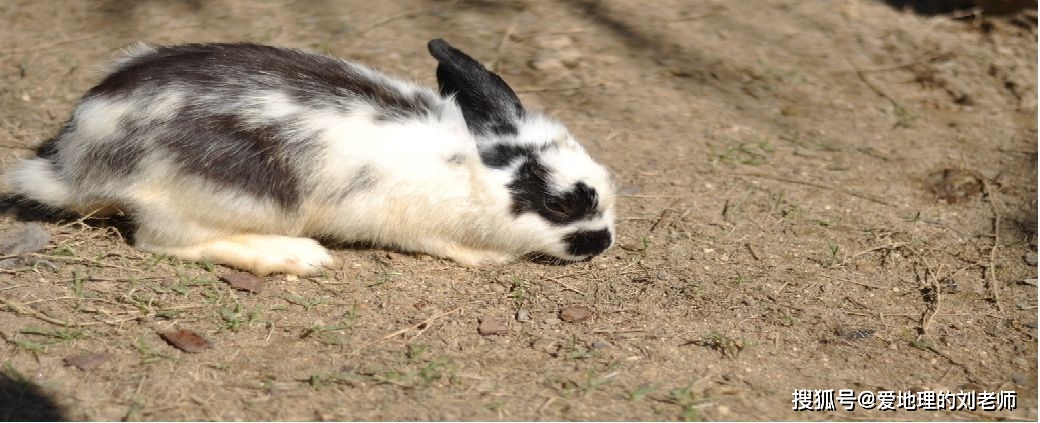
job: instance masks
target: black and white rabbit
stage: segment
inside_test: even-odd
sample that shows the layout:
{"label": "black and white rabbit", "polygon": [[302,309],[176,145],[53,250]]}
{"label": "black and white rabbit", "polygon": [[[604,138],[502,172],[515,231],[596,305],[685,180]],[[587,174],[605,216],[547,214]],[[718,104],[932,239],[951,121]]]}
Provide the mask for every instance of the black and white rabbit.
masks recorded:
{"label": "black and white rabbit", "polygon": [[113,65],[107,76],[84,96],[60,134],[40,148],[37,157],[18,162],[7,174],[7,183],[16,193],[47,205],[84,213],[113,208],[128,211],[137,225],[134,244],[144,251],[229,265],[258,273],[314,274],[333,261],[327,250],[310,237],[382,245],[449,258],[463,265],[500,264],[533,252],[573,262],[595,256],[614,244],[614,190],[607,170],[592,160],[564,126],[536,112],[525,110],[513,90],[497,75],[439,38],[427,44],[436,61],[440,92],[392,78],[355,63],[296,50],[252,44],[137,45]]}

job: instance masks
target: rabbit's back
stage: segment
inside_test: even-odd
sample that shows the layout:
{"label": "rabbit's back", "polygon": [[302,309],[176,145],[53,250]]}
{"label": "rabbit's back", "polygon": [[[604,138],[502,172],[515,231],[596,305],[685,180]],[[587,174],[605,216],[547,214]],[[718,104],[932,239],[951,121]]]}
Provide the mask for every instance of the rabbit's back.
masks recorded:
{"label": "rabbit's back", "polygon": [[[136,202],[122,194],[127,186],[169,184],[170,189],[198,190],[206,184],[269,201],[288,211],[295,208],[327,178],[313,170],[331,159],[327,153],[336,125],[349,121],[356,136],[335,141],[350,144],[379,141],[362,135],[360,128],[437,120],[446,103],[434,92],[393,79],[356,64],[296,50],[251,44],[199,44],[167,47],[139,47],[115,64],[107,77],[87,93],[61,134],[41,149],[41,156],[55,163],[57,171],[81,204]],[[338,164],[337,174],[359,176],[361,181],[344,181],[348,192],[364,181],[370,170],[357,160]],[[199,178],[202,184],[185,179],[185,175]]]}

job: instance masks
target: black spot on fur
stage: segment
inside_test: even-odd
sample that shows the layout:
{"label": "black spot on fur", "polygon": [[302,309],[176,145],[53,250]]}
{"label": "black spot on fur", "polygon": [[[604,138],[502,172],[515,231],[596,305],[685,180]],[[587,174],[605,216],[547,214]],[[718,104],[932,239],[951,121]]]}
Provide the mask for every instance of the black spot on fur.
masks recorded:
{"label": "black spot on fur", "polygon": [[[71,175],[77,182],[105,180],[115,177],[125,177],[134,173],[138,164],[146,153],[146,149],[139,143],[143,131],[124,120],[120,123],[118,132],[112,134],[115,138],[104,141],[103,148],[92,148],[85,150],[81,164],[77,166],[78,172]],[[58,155],[64,144],[71,142],[79,142],[75,133],[75,123],[71,120],[65,124],[60,134],[42,144],[37,150],[37,155],[51,160],[58,171],[62,171],[63,164]]]}
{"label": "black spot on fur", "polygon": [[353,194],[372,188],[379,181],[376,169],[368,165],[361,165],[353,177],[353,178],[337,191],[333,198],[334,202],[342,201]]}
{"label": "black spot on fur", "polygon": [[598,206],[598,195],[595,190],[582,182],[576,183],[570,190],[560,193],[550,192],[548,181],[548,170],[538,161],[537,157],[527,157],[517,170],[513,181],[508,185],[513,203],[511,209],[514,215],[533,212],[538,214],[550,222],[555,224],[562,225],[591,218],[599,215]]}
{"label": "black spot on fur", "polygon": [[567,244],[567,252],[572,255],[577,256],[589,256],[598,254],[609,248],[612,243],[610,230],[606,229],[594,231],[577,231],[566,236],[564,240]]}
{"label": "black spot on fur", "polygon": [[133,174],[146,151],[130,132],[117,140],[110,141],[102,148],[90,148],[84,155],[84,162],[90,164],[90,168],[84,171],[94,177],[107,178],[112,176],[123,177]]}
{"label": "black spot on fur", "polygon": [[375,121],[380,123],[406,120],[413,117],[418,116],[427,115],[437,108],[439,100],[432,96],[426,92],[417,92],[410,96],[404,96],[401,98],[394,98],[390,92],[385,92],[381,94],[388,96],[379,100],[378,104],[383,107],[378,108],[374,117]]}
{"label": "black spot on fur", "polygon": [[507,167],[516,160],[522,158],[535,159],[535,151],[533,146],[508,144],[495,144],[495,145],[481,149],[480,153],[481,161],[487,166],[494,168],[500,168]]}
{"label": "black spot on fur", "polygon": [[428,43],[428,51],[439,62],[436,72],[441,94],[446,97],[453,96],[462,110],[467,126],[471,133],[478,135],[515,135],[518,131],[516,123],[523,119],[525,113],[519,99],[510,87],[496,74],[488,70],[476,60],[442,40],[436,38]]}
{"label": "black spot on fur", "polygon": [[35,152],[38,157],[50,159],[54,159],[57,155],[59,149],[58,144],[59,140],[65,135],[73,131],[73,128],[71,120],[63,126],[61,133],[47,140],[38,147]]}
{"label": "black spot on fur", "polygon": [[460,153],[456,153],[447,158],[447,163],[451,165],[461,165],[465,162],[466,158],[465,154]]}
{"label": "black spot on fur", "polygon": [[290,208],[297,206],[302,195],[299,178],[290,160],[306,162],[314,156],[315,143],[306,142],[287,143],[282,131],[286,129],[274,124],[267,126],[252,125],[233,115],[209,115],[202,113],[194,113],[189,109],[182,110],[168,127],[156,131],[156,143],[170,152],[180,169],[221,185],[241,190],[260,198],[271,198],[283,207]]}
{"label": "black spot on fur", "polygon": [[295,50],[248,43],[231,44],[191,44],[162,47],[129,60],[88,92],[87,96],[124,96],[141,89],[153,90],[173,85],[202,94],[214,94],[226,96],[230,100],[244,93],[254,93],[260,90],[284,92],[301,104],[318,107],[333,107],[349,112],[364,103],[374,104],[377,122],[430,114],[439,102],[434,96],[423,93],[404,93],[357,65],[333,58]]}
{"label": "black spot on fur", "polygon": [[558,148],[557,144],[548,143],[536,146],[532,144],[496,144],[489,146],[484,146],[479,153],[482,161],[485,165],[494,168],[500,168],[507,167],[515,161],[522,158],[532,160],[536,158],[536,152],[544,152],[553,149]]}

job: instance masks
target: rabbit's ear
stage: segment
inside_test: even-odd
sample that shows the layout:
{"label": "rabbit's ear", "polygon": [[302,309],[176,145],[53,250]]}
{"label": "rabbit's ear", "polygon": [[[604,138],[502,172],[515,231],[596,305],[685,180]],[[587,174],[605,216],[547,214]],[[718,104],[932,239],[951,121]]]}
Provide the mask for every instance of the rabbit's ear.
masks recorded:
{"label": "rabbit's ear", "polygon": [[523,118],[524,110],[516,94],[498,75],[489,71],[474,59],[440,39],[433,39],[428,44],[429,53],[439,62],[436,72],[441,94],[445,96],[454,96],[462,111],[470,132],[476,135],[512,135],[517,133],[517,122]]}

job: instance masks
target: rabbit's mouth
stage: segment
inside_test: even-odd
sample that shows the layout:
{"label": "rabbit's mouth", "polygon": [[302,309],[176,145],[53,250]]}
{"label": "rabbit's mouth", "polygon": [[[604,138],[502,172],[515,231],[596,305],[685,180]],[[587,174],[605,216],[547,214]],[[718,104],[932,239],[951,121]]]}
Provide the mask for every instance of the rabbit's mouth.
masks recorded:
{"label": "rabbit's mouth", "polygon": [[610,248],[613,243],[613,235],[609,229],[605,228],[597,230],[580,230],[567,235],[563,239],[567,246],[566,250],[568,254],[580,260],[597,255]]}
{"label": "rabbit's mouth", "polygon": [[551,265],[564,265],[572,263],[588,261],[610,248],[614,241],[613,233],[607,228],[597,230],[579,230],[566,235],[562,240],[564,244],[562,251],[552,252],[541,252],[529,254],[528,258],[533,262]]}

